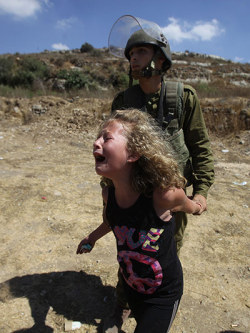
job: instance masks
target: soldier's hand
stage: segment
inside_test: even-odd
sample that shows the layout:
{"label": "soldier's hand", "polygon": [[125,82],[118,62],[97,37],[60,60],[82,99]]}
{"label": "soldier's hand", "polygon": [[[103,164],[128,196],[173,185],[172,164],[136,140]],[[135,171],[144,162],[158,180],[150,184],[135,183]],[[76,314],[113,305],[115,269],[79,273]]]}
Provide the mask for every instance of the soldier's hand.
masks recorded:
{"label": "soldier's hand", "polygon": [[195,194],[192,200],[194,201],[200,205],[200,209],[199,212],[195,213],[195,215],[200,215],[205,211],[207,210],[207,201],[205,197],[200,194]]}

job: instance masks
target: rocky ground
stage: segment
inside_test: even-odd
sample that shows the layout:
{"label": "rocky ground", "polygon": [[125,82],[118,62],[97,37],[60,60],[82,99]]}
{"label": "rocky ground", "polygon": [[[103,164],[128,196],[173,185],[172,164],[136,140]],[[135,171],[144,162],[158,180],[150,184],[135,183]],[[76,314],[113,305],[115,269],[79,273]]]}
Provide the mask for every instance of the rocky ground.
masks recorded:
{"label": "rocky ground", "polygon": [[[101,202],[99,179],[95,174],[91,152],[96,126],[103,113],[108,112],[110,105],[109,101],[93,99],[76,99],[68,100],[52,97],[30,100],[12,100],[0,99],[0,233],[0,333],[25,332],[64,332],[66,320],[80,321],[82,325],[76,332],[97,332],[103,319],[111,312],[117,278],[117,268],[114,237],[109,234],[99,241],[90,254],[80,256],[75,254],[79,241],[101,222]],[[250,332],[249,266],[249,162],[250,158],[249,131],[237,131],[221,138],[210,133],[215,158],[216,180],[208,195],[208,211],[201,216],[190,216],[181,257],[184,272],[185,288],[182,301],[171,333],[203,333]],[[123,328],[124,332],[133,333],[135,322],[130,318]]]}

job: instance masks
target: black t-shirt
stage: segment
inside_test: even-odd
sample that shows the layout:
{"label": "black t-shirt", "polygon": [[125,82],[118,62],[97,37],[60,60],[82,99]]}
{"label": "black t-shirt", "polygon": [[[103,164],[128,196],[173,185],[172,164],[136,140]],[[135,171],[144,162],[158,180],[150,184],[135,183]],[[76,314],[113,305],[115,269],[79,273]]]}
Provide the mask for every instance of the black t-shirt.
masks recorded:
{"label": "black t-shirt", "polygon": [[115,197],[115,189],[111,186],[109,189],[106,211],[107,218],[116,238],[117,246],[117,257],[122,275],[124,279],[128,295],[130,299],[137,299],[138,297],[148,302],[157,303],[166,303],[171,302],[180,298],[183,291],[183,279],[182,268],[176,252],[176,246],[174,238],[174,227],[175,229],[174,215],[169,222],[162,221],[157,215],[154,209],[152,197],[147,197],[141,194],[137,200],[131,207],[124,209],[120,208],[117,203]]}

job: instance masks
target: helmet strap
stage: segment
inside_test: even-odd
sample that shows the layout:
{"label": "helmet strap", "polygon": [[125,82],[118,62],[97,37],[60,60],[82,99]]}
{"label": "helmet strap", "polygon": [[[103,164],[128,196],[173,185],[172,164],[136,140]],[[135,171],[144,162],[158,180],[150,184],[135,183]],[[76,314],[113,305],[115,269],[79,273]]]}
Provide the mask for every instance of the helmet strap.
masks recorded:
{"label": "helmet strap", "polygon": [[130,66],[129,75],[129,88],[132,87],[133,83],[133,79],[131,67]]}
{"label": "helmet strap", "polygon": [[165,83],[163,77],[161,79],[161,89],[159,101],[159,108],[157,116],[157,120],[159,125],[162,126],[163,122],[163,116],[164,112],[163,107],[163,100],[165,89]]}
{"label": "helmet strap", "polygon": [[148,65],[142,70],[140,71],[132,71],[130,66],[130,74],[132,77],[132,78],[137,80],[138,79],[143,77],[148,78],[153,77],[151,76],[161,75],[161,76],[165,73],[161,70],[163,69],[155,69],[155,60],[156,60],[158,56],[157,52],[155,52],[155,53]]}

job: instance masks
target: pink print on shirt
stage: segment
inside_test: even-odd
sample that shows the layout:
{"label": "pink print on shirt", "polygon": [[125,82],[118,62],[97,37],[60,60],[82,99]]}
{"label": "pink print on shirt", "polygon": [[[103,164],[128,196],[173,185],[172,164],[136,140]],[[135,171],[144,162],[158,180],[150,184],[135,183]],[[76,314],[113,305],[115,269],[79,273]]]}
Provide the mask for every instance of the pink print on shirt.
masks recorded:
{"label": "pink print on shirt", "polygon": [[[151,294],[155,292],[157,288],[161,285],[162,281],[163,274],[162,273],[162,269],[159,262],[153,258],[136,252],[130,251],[119,251],[118,256],[118,262],[123,261],[126,266],[127,278],[125,275],[121,267],[121,271],[125,280],[129,286],[137,291],[137,292],[145,294]],[[131,259],[137,261],[146,265],[150,265],[154,273],[154,279],[150,278],[143,278],[138,276],[133,270],[133,265]]]}
{"label": "pink print on shirt", "polygon": [[[141,293],[146,294],[151,294],[155,292],[157,288],[161,285],[163,276],[162,271],[161,265],[156,259],[146,255],[133,251],[118,251],[118,263],[123,262],[126,267],[126,274],[124,274],[122,267],[121,269],[124,278],[130,287]],[[144,251],[155,252],[159,251],[159,246],[154,244],[160,237],[164,229],[151,228],[149,232],[141,231],[139,233],[138,241],[134,242],[132,238],[135,232],[135,228],[130,228],[130,229],[125,226],[120,227],[116,226],[114,229],[114,232],[117,238],[118,245],[122,245],[126,242],[128,247],[133,250],[141,246]],[[133,271],[133,264],[131,260],[150,266],[154,275],[154,278],[147,278],[138,276],[136,272]]]}
{"label": "pink print on shirt", "polygon": [[123,245],[125,242],[126,241],[129,248],[132,249],[138,248],[144,241],[146,236],[146,232],[145,231],[141,231],[139,234],[139,238],[137,242],[134,242],[132,238],[134,233],[136,229],[135,228],[131,228],[129,229],[125,226],[120,227],[116,226],[114,229],[114,232],[118,242],[118,245]]}

